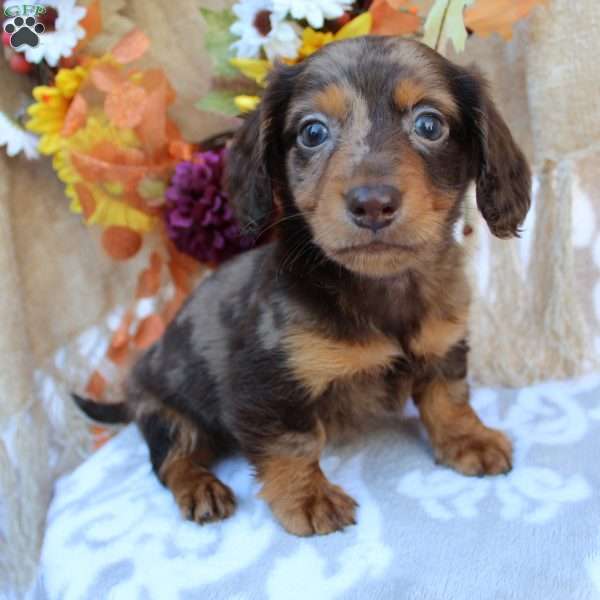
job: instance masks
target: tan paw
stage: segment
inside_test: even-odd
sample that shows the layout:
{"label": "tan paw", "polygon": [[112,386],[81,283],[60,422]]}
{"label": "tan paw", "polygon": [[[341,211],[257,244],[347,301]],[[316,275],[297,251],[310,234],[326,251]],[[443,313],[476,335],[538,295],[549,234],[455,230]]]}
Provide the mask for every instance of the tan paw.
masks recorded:
{"label": "tan paw", "polygon": [[189,477],[179,483],[172,491],[183,516],[200,524],[222,520],[230,516],[235,511],[235,498],[230,488],[222,483],[207,470],[189,471]]}
{"label": "tan paw", "polygon": [[512,467],[512,444],[505,434],[497,430],[482,427],[462,436],[454,438],[449,438],[436,448],[436,457],[438,461],[447,465],[466,475],[476,476],[501,474],[509,472]]}
{"label": "tan paw", "polygon": [[290,533],[301,536],[308,536],[316,534],[322,535],[341,530],[350,525],[356,525],[355,512],[358,504],[339,487],[324,479],[317,485],[312,486],[301,495],[297,497],[286,497],[283,490],[282,496],[271,503],[272,510],[283,526]]}

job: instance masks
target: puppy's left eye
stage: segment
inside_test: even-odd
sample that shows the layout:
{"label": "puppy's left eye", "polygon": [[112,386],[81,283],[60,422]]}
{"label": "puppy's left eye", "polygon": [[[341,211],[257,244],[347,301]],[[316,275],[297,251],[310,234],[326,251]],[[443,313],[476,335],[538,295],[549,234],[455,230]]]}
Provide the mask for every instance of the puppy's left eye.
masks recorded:
{"label": "puppy's left eye", "polygon": [[424,113],[417,117],[414,123],[414,131],[419,136],[430,141],[436,141],[441,138],[444,132],[444,127],[440,118],[434,114],[428,113]]}
{"label": "puppy's left eye", "polygon": [[301,143],[308,148],[314,148],[324,143],[329,138],[329,130],[323,123],[316,121],[312,121],[302,127],[299,138]]}

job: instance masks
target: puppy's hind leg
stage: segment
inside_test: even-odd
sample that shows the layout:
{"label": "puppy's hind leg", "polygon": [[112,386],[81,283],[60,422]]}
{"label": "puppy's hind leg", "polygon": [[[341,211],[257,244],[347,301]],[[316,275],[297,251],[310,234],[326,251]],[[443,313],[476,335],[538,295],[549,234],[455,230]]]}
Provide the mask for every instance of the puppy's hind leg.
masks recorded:
{"label": "puppy's hind leg", "polygon": [[198,424],[169,408],[159,408],[141,416],[137,422],[147,442],[153,468],[162,483],[170,489],[184,517],[201,524],[224,519],[231,515],[235,508],[235,499],[232,490],[216,478],[209,469],[215,458],[209,434]]}

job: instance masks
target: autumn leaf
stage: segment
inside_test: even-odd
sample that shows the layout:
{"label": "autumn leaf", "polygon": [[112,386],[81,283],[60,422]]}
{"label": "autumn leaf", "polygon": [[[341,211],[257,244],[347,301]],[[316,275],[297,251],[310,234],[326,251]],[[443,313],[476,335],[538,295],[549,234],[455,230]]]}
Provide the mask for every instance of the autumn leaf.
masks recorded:
{"label": "autumn leaf", "polygon": [[396,10],[409,10],[412,12],[417,12],[418,7],[417,6],[418,0],[386,0],[391,7]]}
{"label": "autumn leaf", "polygon": [[146,52],[150,45],[150,39],[140,29],[134,28],[124,36],[113,48],[110,53],[112,57],[120,64],[128,64],[140,58]]}
{"label": "autumn leaf", "polygon": [[149,347],[161,337],[165,330],[165,324],[163,320],[159,315],[151,314],[140,322],[138,329],[134,337],[134,343],[136,347],[143,350]]}
{"label": "autumn leaf", "polygon": [[548,0],[479,0],[465,11],[464,19],[466,26],[479,36],[486,37],[493,33],[497,33],[507,40],[511,40],[513,26],[519,20],[527,17],[534,8],[539,5],[547,5]]}
{"label": "autumn leaf", "polygon": [[127,81],[112,89],[106,96],[104,104],[104,110],[110,121],[119,128],[131,128],[137,126],[142,120],[144,116],[144,107],[148,97],[146,91],[141,87]]}
{"label": "autumn leaf", "polygon": [[107,63],[100,63],[91,69],[89,73],[89,78],[93,85],[99,90],[105,93],[109,93],[117,86],[125,81],[125,76],[121,70],[115,65]]}
{"label": "autumn leaf", "polygon": [[61,133],[62,137],[68,137],[72,135],[84,125],[86,121],[88,110],[88,105],[82,94],[77,93],[73,99],[65,117]]}
{"label": "autumn leaf", "polygon": [[115,226],[111,226],[104,230],[102,237],[102,244],[107,254],[112,258],[116,260],[126,260],[134,256],[140,249],[142,245],[142,236],[137,232],[125,227]]}
{"label": "autumn leaf", "polygon": [[237,108],[234,100],[237,95],[235,92],[224,90],[212,90],[205,95],[195,106],[201,110],[229,116],[237,116],[239,113],[239,109]]}
{"label": "autumn leaf", "polygon": [[372,30],[372,16],[368,11],[356,17],[347,23],[335,34],[334,38],[336,41],[353,38],[369,34]]}
{"label": "autumn leaf", "polygon": [[85,391],[87,396],[97,399],[101,398],[107,386],[107,382],[104,376],[98,371],[94,371],[90,377],[87,384]]}
{"label": "autumn leaf", "polygon": [[423,42],[432,48],[443,53],[449,40],[451,40],[457,52],[463,52],[467,37],[467,33],[464,21],[464,10],[466,6],[471,4],[474,0],[436,0],[429,13],[425,22]]}
{"label": "autumn leaf", "polygon": [[234,77],[237,73],[230,63],[231,53],[230,46],[236,39],[229,30],[230,26],[235,22],[235,16],[230,10],[214,11],[201,7],[200,11],[206,23],[206,30],[204,36],[205,47],[213,62],[215,74],[224,77]]}
{"label": "autumn leaf", "polygon": [[378,35],[405,35],[417,32],[421,25],[421,20],[418,15],[413,12],[405,9],[411,8],[409,4],[401,9],[396,8],[399,4],[401,7],[404,3],[399,0],[374,0],[369,9],[373,19],[373,23],[371,33]]}
{"label": "autumn leaf", "polygon": [[161,257],[157,252],[153,252],[150,258],[150,263],[148,267],[139,274],[138,281],[138,285],[136,293],[136,299],[152,297],[157,294],[160,288],[161,283],[162,261]]}
{"label": "autumn leaf", "polygon": [[79,22],[79,26],[85,31],[85,36],[80,40],[73,53],[78,53],[96,36],[101,32],[103,27],[100,0],[94,0],[86,9],[86,13],[82,20]]}

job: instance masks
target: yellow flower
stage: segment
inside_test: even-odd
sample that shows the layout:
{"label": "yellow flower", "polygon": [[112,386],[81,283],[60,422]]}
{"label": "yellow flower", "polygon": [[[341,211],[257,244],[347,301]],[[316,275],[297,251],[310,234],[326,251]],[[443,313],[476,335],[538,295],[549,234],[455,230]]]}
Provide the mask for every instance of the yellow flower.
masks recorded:
{"label": "yellow flower", "polygon": [[155,227],[156,219],[116,198],[108,191],[110,184],[103,186],[95,184],[88,186],[95,202],[95,209],[91,216],[86,220],[87,225],[98,224],[104,227],[117,226],[126,227],[130,229],[141,233],[149,231]]}
{"label": "yellow flower", "polygon": [[250,112],[256,108],[260,102],[260,96],[239,95],[234,97],[234,101],[235,105],[241,113]]}
{"label": "yellow flower", "polygon": [[364,36],[370,33],[372,26],[372,16],[370,12],[365,12],[356,17],[343,26],[335,35],[334,38],[337,41],[357,37]]}
{"label": "yellow flower", "polygon": [[372,25],[372,17],[369,12],[365,12],[349,22],[345,25],[335,34],[316,31],[308,27],[303,30],[302,37],[302,44],[299,50],[299,55],[302,60],[306,58],[324,46],[332,42],[366,35],[370,32]]}
{"label": "yellow flower", "polygon": [[60,69],[55,78],[54,86],[38,86],[33,89],[33,97],[37,101],[28,108],[29,120],[26,124],[27,129],[40,135],[39,150],[42,154],[50,155],[54,154],[60,149],[62,141],[61,133],[71,101],[87,77],[88,69],[80,66],[70,69]]}
{"label": "yellow flower", "polygon": [[30,119],[26,124],[27,129],[40,135],[40,140],[38,148],[41,153],[49,155],[53,154],[60,149],[61,141],[60,135],[69,106],[69,102],[60,92],[57,88],[46,86],[37,86],[33,91],[34,100],[38,101],[27,109]]}
{"label": "yellow flower", "polygon": [[[370,32],[372,25],[372,17],[369,12],[365,12],[347,23],[336,33],[316,31],[309,27],[305,28],[302,33],[302,43],[298,53],[298,59],[283,59],[284,63],[291,64],[303,60],[324,46],[334,41],[366,35]],[[248,58],[232,58],[229,62],[244,75],[262,87],[266,85],[267,77],[274,65],[267,60]],[[249,95],[239,95],[234,98],[234,104],[241,113],[249,112],[255,109],[260,101],[259,96]]]}
{"label": "yellow flower", "polygon": [[[53,167],[61,181],[67,185],[67,197],[74,198],[73,185],[82,180],[69,159],[69,155],[72,150],[83,152],[87,152],[100,142],[105,140],[120,146],[133,148],[141,146],[132,130],[119,128],[110,123],[107,117],[99,109],[91,113],[87,120],[85,125],[68,138],[59,150],[55,154],[53,160]],[[75,212],[81,212],[81,206],[75,203],[71,208]]]}
{"label": "yellow flower", "polygon": [[64,139],[61,147],[53,156],[53,166],[59,178],[65,185],[65,193],[71,201],[70,206],[71,211],[78,214],[83,212],[81,199],[77,190],[77,184],[84,183],[94,202],[94,210],[86,219],[87,224],[99,224],[103,226],[125,226],[139,232],[149,231],[154,227],[156,219],[122,201],[123,185],[119,182],[85,182],[70,160],[70,151],[89,152],[101,141],[107,141],[121,148],[141,148],[140,141],[131,129],[119,128],[112,124],[99,108],[89,115],[85,125],[69,137]]}
{"label": "yellow flower", "polygon": [[334,35],[330,32],[325,33],[316,31],[309,27],[306,27],[302,33],[302,44],[299,50],[299,56],[303,59],[311,55],[325,45],[333,41]]}
{"label": "yellow flower", "polygon": [[266,83],[266,79],[272,67],[272,65],[269,61],[261,59],[243,58],[232,58],[229,62],[245,76],[255,81],[259,85],[264,86]]}
{"label": "yellow flower", "polygon": [[54,85],[62,94],[66,99],[72,99],[80,88],[83,83],[86,79],[89,71],[89,66],[85,68],[81,66],[76,66],[76,67],[69,69],[64,68],[60,69],[55,77]]}

